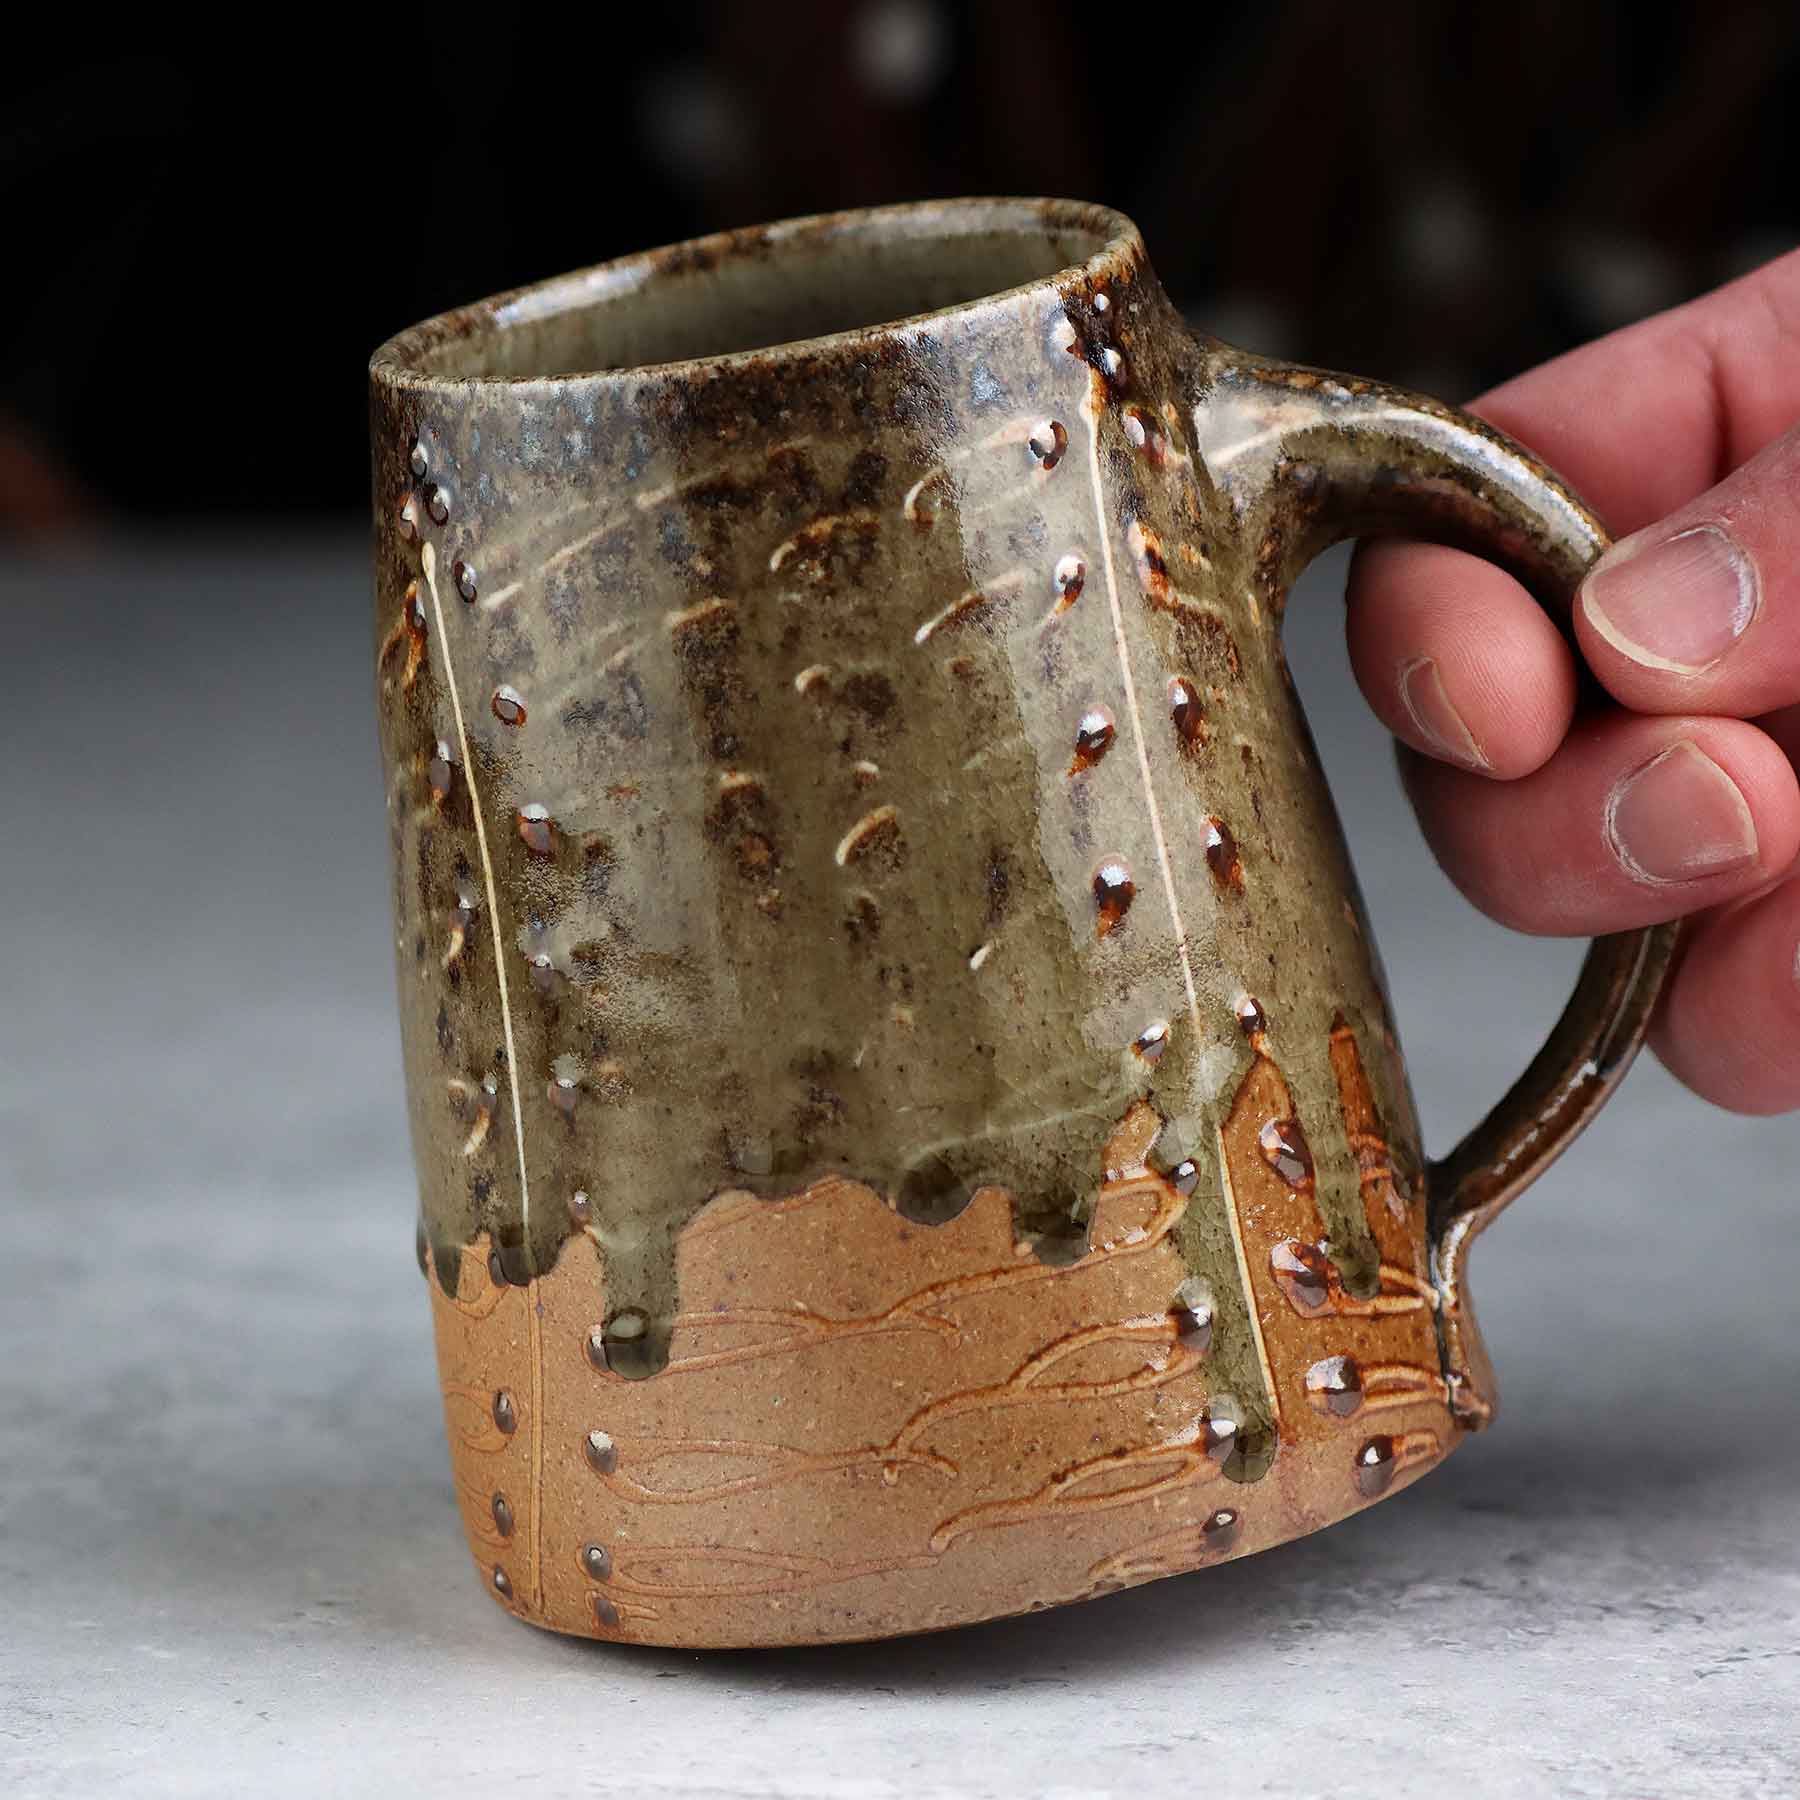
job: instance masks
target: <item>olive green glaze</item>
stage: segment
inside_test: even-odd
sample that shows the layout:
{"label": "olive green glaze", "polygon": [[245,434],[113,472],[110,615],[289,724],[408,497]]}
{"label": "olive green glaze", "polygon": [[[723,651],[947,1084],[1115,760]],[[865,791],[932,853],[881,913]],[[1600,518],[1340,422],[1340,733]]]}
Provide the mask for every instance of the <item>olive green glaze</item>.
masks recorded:
{"label": "olive green glaze", "polygon": [[[1076,1256],[1109,1133],[1140,1097],[1165,1121],[1151,1161],[1194,1189],[1175,1239],[1216,1303],[1212,1360],[1242,1406],[1238,1475],[1255,1476],[1269,1404],[1219,1181],[1219,1130],[1259,1043],[1292,1089],[1297,1120],[1264,1143],[1277,1169],[1313,1164],[1332,1256],[1352,1294],[1374,1293],[1378,1261],[1333,1080],[1331,1030],[1346,1022],[1360,1047],[1403,1191],[1425,1180],[1416,1122],[1360,898],[1278,642],[1286,587],[1326,543],[1384,527],[1476,543],[1551,594],[1567,591],[1600,542],[1593,519],[1523,453],[1449,409],[1380,387],[1268,364],[1183,330],[1128,220],[1058,202],[958,202],[801,221],[642,256],[453,313],[393,339],[372,362],[377,651],[395,861],[402,1026],[426,1236],[441,1281],[454,1290],[463,1247],[488,1233],[506,1279],[527,1282],[587,1228],[605,1268],[609,1367],[647,1376],[666,1360],[678,1232],[722,1190],[789,1193],[832,1173],[863,1179],[914,1219],[945,1220],[987,1184],[1011,1193],[1022,1235],[1047,1262]],[[1640,1032],[1656,973],[1636,940],[1602,954],[1606,1007],[1585,1002],[1537,1084],[1494,1129],[1509,1142],[1553,1087],[1573,1109],[1527,1158],[1533,1174],[1602,1098]],[[1459,1176],[1435,1201],[1446,1221],[1492,1205]]]}

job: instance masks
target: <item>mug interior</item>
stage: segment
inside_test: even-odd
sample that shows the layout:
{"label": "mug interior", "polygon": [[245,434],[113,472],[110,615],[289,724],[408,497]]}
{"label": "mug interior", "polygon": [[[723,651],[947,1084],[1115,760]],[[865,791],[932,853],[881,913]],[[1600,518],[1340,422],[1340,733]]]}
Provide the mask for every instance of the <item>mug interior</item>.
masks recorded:
{"label": "mug interior", "polygon": [[458,310],[403,334],[376,354],[376,365],[448,382],[549,379],[753,353],[891,325],[999,296],[1125,249],[1136,231],[1124,217],[1099,206],[1049,200],[978,200],[927,203],[832,215],[722,234],[619,260]]}

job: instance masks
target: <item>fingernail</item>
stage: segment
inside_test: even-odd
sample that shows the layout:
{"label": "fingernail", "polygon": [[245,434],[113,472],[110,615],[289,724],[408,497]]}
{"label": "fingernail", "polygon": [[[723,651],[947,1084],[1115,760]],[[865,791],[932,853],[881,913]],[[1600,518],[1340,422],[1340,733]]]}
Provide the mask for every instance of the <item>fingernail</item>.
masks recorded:
{"label": "fingernail", "polygon": [[1652,884],[1679,882],[1714,875],[1754,860],[1758,850],[1753,818],[1740,790],[1730,776],[1691,742],[1681,740],[1623,778],[1609,796],[1604,817],[1608,844],[1622,867],[1636,880]]}
{"label": "fingernail", "polygon": [[1612,647],[1642,666],[1683,674],[1696,674],[1708,668],[1746,631],[1758,607],[1759,585],[1755,565],[1720,527],[1705,524],[1637,549],[1630,538],[1604,554],[1581,587],[1580,602],[1591,625]]}
{"label": "fingernail", "polygon": [[1493,767],[1470,730],[1451,702],[1434,659],[1420,656],[1405,663],[1399,671],[1399,694],[1416,729],[1440,755],[1466,768],[1486,771]]}

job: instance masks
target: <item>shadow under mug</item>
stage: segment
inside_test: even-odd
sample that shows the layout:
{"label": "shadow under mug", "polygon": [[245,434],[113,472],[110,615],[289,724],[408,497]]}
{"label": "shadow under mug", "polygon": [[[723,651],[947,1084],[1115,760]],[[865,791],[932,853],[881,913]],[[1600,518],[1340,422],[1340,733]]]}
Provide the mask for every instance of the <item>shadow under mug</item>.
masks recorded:
{"label": "shadow under mug", "polygon": [[1360,897],[1280,648],[1284,596],[1303,565],[1343,536],[1396,531],[1472,546],[1562,604],[1606,540],[1588,509],[1517,444],[1434,400],[1247,355],[1183,327],[1125,217],[1069,202],[966,200],[803,219],[636,256],[445,314],[383,345],[371,363],[377,676],[394,858],[400,1005],[421,1221],[456,1483],[483,1580],[520,1617],[563,1631],[671,1645],[753,1645],[877,1637],[1046,1607],[1261,1548],[1329,1523],[1417,1476],[1491,1413],[1494,1388],[1464,1290],[1469,1241],[1601,1105],[1639,1044],[1674,938],[1669,928],[1599,940],[1544,1051],[1462,1146],[1427,1165]]}

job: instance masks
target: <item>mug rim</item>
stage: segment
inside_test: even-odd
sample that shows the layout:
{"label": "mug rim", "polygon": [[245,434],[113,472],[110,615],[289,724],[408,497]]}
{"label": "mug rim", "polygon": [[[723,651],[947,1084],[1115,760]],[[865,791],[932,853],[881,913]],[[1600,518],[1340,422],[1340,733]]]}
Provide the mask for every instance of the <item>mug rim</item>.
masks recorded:
{"label": "mug rim", "polygon": [[[650,376],[707,376],[758,363],[797,361],[836,348],[905,334],[931,322],[968,314],[1069,285],[1096,285],[1132,271],[1147,259],[1140,230],[1126,214],[1100,203],[1052,198],[979,196],[915,201],[792,217],[762,225],[728,229],[637,252],[500,292],[438,313],[387,338],[370,356],[370,378],[388,387],[419,393],[459,393],[487,389],[526,390],[621,385]],[[1040,237],[1086,233],[1095,244],[1088,255],[1025,282],[973,295],[948,305],[767,345],[607,368],[542,374],[450,373],[432,366],[450,349],[504,334],[509,329],[593,308],[680,275],[703,272],[752,253],[796,251],[871,232],[948,241],[984,232]]]}

